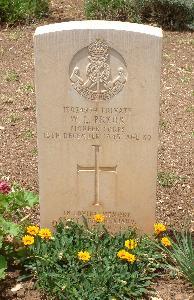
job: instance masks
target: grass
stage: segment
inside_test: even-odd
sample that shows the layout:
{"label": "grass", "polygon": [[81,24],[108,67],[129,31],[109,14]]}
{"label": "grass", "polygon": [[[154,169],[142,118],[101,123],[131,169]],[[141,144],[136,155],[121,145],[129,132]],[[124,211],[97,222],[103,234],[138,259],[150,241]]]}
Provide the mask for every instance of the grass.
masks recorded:
{"label": "grass", "polygon": [[185,111],[189,113],[192,112],[194,112],[194,106],[192,105],[190,105],[190,107],[189,105]]}
{"label": "grass", "polygon": [[184,76],[184,77],[180,79],[182,83],[189,83],[191,79],[190,77]]}
{"label": "grass", "polygon": [[165,54],[164,52],[163,57],[170,60],[171,59],[171,55],[166,53]]}
{"label": "grass", "polygon": [[185,72],[186,71],[191,73],[193,68],[191,67],[193,66],[186,66],[185,68]]}
{"label": "grass", "polygon": [[20,117],[19,116],[15,114],[11,114],[9,118],[9,122],[13,124],[20,120]]}
{"label": "grass", "polygon": [[34,135],[33,131],[29,129],[30,130],[28,130],[23,134],[24,138],[31,139]]}
{"label": "grass", "polygon": [[183,182],[187,179],[186,178],[185,176],[180,176],[175,174],[171,172],[165,171],[161,172],[159,172],[158,175],[158,180],[159,184],[163,187],[171,187],[177,183],[177,182],[181,182],[182,180]]}
{"label": "grass", "polygon": [[14,70],[9,70],[8,72],[7,70],[6,77],[5,78],[7,82],[14,82],[19,81],[19,77],[18,73]]}
{"label": "grass", "polygon": [[33,148],[31,151],[32,155],[37,156],[38,152],[37,148]]}
{"label": "grass", "polygon": [[17,41],[21,36],[22,35],[22,31],[21,30],[17,30],[15,31],[10,33],[9,36],[9,40],[13,41]]}
{"label": "grass", "polygon": [[23,88],[24,92],[29,93],[33,93],[34,91],[35,90],[33,85],[29,83],[28,83],[24,85]]}
{"label": "grass", "polygon": [[194,45],[194,39],[180,39],[178,43],[181,45]]}
{"label": "grass", "polygon": [[3,94],[1,96],[1,103],[4,104],[13,104],[14,100],[13,98]]}
{"label": "grass", "polygon": [[168,122],[166,120],[162,119],[162,121],[161,119],[159,123],[161,128],[166,129],[168,126]]}

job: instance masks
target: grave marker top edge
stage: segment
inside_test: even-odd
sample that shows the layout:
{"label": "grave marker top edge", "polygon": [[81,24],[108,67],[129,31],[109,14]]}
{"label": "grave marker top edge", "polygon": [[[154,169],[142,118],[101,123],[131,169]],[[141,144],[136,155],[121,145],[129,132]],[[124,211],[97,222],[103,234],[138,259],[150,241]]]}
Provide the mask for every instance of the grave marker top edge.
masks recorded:
{"label": "grave marker top edge", "polygon": [[158,37],[162,38],[161,37],[163,36],[161,28],[152,26],[134,23],[115,21],[91,20],[87,20],[89,21],[74,21],[58,23],[41,26],[36,29],[35,33],[35,37],[41,35],[53,32],[56,32],[68,30],[88,30],[86,29],[95,30],[117,30],[135,32],[146,34]]}

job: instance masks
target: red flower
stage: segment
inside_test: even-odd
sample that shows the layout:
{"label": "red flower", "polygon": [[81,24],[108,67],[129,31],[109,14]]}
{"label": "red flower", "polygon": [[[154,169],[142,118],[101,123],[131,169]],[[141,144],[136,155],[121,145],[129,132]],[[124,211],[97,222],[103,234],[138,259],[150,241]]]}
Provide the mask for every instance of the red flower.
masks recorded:
{"label": "red flower", "polygon": [[8,194],[10,192],[11,188],[7,182],[5,181],[1,181],[0,179],[0,193],[4,194]]}

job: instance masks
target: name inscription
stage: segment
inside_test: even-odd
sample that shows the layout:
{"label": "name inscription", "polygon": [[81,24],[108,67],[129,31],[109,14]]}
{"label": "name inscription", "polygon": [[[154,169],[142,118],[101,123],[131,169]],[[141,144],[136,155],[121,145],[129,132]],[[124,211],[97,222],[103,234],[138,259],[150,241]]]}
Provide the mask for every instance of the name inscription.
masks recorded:
{"label": "name inscription", "polygon": [[130,125],[131,115],[132,109],[128,107],[93,107],[95,108],[83,107],[67,106],[63,108],[64,118],[64,122],[63,126],[64,130],[56,131],[51,130],[43,132],[43,138],[45,139],[84,140],[96,140],[106,138],[104,139],[115,140],[142,141],[150,141],[152,137],[150,134],[145,132],[141,133],[130,130]]}

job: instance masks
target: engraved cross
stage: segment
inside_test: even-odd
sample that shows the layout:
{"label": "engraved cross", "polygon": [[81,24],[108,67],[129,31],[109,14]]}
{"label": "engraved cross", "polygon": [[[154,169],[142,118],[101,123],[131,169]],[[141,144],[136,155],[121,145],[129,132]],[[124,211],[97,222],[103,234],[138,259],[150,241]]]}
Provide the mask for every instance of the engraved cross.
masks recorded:
{"label": "engraved cross", "polygon": [[93,205],[95,206],[99,206],[100,204],[99,194],[100,188],[100,182],[99,184],[100,178],[100,172],[112,172],[116,173],[117,167],[118,166],[108,167],[103,167],[99,165],[99,159],[100,145],[91,145],[94,147],[95,153],[95,163],[93,167],[86,167],[78,165],[77,166],[77,171],[79,175],[79,172],[85,172],[83,171],[90,172],[94,172],[95,176],[95,197]]}

